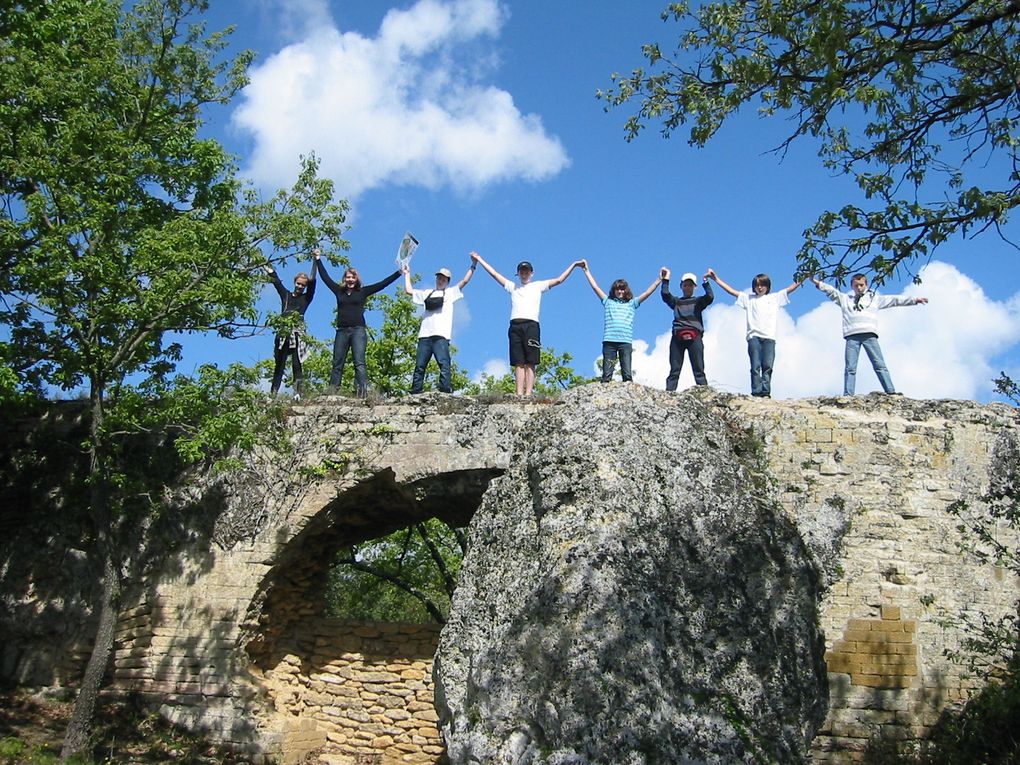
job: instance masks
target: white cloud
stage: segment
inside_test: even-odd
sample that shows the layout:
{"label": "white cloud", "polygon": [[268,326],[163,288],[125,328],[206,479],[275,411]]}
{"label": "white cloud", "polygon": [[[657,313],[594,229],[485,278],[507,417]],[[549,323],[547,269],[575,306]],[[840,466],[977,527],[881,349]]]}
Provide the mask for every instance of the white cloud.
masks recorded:
{"label": "white cloud", "polygon": [[[909,286],[903,293],[930,298],[927,305],[887,309],[880,313],[880,342],[896,389],[911,397],[976,399],[988,395],[999,369],[992,360],[1020,342],[1020,292],[1002,303],[990,299],[976,282],[947,263],[933,262],[920,271],[922,284]],[[839,308],[827,299],[794,321],[786,312],[781,312],[772,387],[773,398],[784,398],[842,394],[843,382],[843,343]],[[729,297],[716,288],[717,300],[706,312],[706,371],[710,385],[722,391],[749,393],[749,363],[746,352],[744,311],[734,305]],[[634,341],[634,381],[662,389],[668,372],[669,332],[656,337],[653,346],[642,340]],[[882,390],[863,351],[858,364],[857,393]],[[823,296],[808,283],[790,297],[793,303],[823,300]],[[694,384],[687,359],[679,384],[681,390]]]}
{"label": "white cloud", "polygon": [[490,359],[484,363],[482,369],[476,372],[471,379],[475,382],[481,382],[484,376],[495,378],[500,378],[510,372],[510,365],[505,359]]}
{"label": "white cloud", "polygon": [[[304,37],[255,66],[232,120],[241,130],[251,134],[255,142],[247,171],[258,183],[273,186],[289,185],[295,175],[300,156],[314,152],[321,160],[321,173],[335,180],[338,194],[351,199],[369,189],[391,184],[467,190],[510,179],[542,180],[556,174],[570,163],[560,141],[546,133],[539,116],[519,112],[510,93],[482,81],[491,68],[490,40],[499,34],[505,15],[497,0],[420,0],[407,10],[389,10],[375,38],[338,30],[320,1],[302,0],[297,13],[307,13]],[[287,12],[287,28],[301,28],[292,9]]]}

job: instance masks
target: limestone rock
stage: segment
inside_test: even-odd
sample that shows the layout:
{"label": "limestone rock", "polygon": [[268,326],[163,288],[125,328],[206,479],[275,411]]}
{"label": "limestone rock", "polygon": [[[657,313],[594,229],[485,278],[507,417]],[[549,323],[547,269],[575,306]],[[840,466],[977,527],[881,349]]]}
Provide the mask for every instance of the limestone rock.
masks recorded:
{"label": "limestone rock", "polygon": [[528,764],[800,762],[824,716],[827,696],[822,638],[816,617],[821,578],[796,530],[770,497],[754,494],[754,483],[733,450],[726,424],[691,394],[670,394],[637,386],[595,385],[569,391],[559,404],[534,415],[506,474],[493,482],[472,522],[470,547],[435,664],[437,707],[451,762]]}

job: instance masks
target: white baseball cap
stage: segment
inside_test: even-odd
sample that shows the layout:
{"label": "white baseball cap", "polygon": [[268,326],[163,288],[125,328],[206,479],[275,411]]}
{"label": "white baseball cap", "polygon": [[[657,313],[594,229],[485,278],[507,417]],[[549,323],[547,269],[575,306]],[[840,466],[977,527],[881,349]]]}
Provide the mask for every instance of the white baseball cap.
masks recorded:
{"label": "white baseball cap", "polygon": [[442,275],[449,279],[452,279],[452,274],[450,270],[446,268],[440,268],[436,273],[437,276]]}
{"label": "white baseball cap", "polygon": [[698,283],[698,278],[694,273],[688,272],[684,273],[681,279],[681,283],[685,281],[690,280],[696,284]]}

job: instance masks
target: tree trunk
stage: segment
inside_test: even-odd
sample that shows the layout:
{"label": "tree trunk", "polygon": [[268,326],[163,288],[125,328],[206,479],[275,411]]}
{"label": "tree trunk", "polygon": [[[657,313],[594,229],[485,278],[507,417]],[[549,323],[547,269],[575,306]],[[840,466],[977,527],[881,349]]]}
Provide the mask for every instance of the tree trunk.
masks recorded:
{"label": "tree trunk", "polygon": [[110,502],[108,463],[103,432],[103,386],[93,383],[90,431],[90,513],[94,527],[94,552],[100,557],[102,574],[98,625],[91,654],[85,669],[65,735],[60,757],[64,760],[78,754],[86,754],[89,748],[96,703],[109,663],[113,648],[121,594],[121,583]]}
{"label": "tree trunk", "polygon": [[60,756],[62,760],[78,754],[85,754],[89,748],[94,714],[97,700],[113,649],[120,594],[119,571],[108,551],[105,555],[99,623],[92,651],[84,673],[65,736]]}

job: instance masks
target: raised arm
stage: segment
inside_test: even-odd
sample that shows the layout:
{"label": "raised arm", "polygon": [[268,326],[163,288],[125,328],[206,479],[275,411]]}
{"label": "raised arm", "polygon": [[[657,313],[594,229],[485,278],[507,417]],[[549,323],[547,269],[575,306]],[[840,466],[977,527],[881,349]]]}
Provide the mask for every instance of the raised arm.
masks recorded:
{"label": "raised arm", "polygon": [[599,286],[590,271],[586,259],[580,260],[581,267],[590,285],[600,300],[605,300],[606,294]]}
{"label": "raised arm", "polygon": [[410,271],[409,266],[405,265],[400,269],[404,275],[405,279],[405,293],[413,296],[414,291]]}
{"label": "raised arm", "polygon": [[[471,280],[475,272],[478,263],[472,258],[472,263],[462,279],[458,282],[457,287],[463,289]],[[472,251],[471,255],[478,255]]]}
{"label": "raised arm", "polygon": [[505,287],[513,283],[497,271],[491,266],[476,252],[473,252],[469,255],[474,262],[479,264],[501,285]]}
{"label": "raised arm", "polygon": [[738,297],[740,293],[735,289],[719,277],[713,269],[709,268],[706,274],[707,277],[713,280],[727,293],[734,297]]}
{"label": "raised arm", "polygon": [[791,294],[802,285],[805,280],[795,281],[789,286],[785,290],[786,294]]}
{"label": "raised arm", "polygon": [[573,269],[579,266],[582,261],[574,261],[566,268],[564,272],[554,279],[549,281],[549,289],[559,285],[569,276]]}
{"label": "raised arm", "polygon": [[326,270],[322,260],[317,257],[316,260],[316,269],[326,285],[332,292],[337,293],[339,289],[337,283],[333,281]]}
{"label": "raised arm", "polygon": [[637,299],[640,306],[645,300],[653,294],[663,280],[661,274],[649,286],[644,292],[640,294]]}
{"label": "raised arm", "polygon": [[398,270],[394,272],[384,279],[376,283],[363,286],[362,289],[365,295],[372,295],[384,289],[398,279],[402,272]]}

